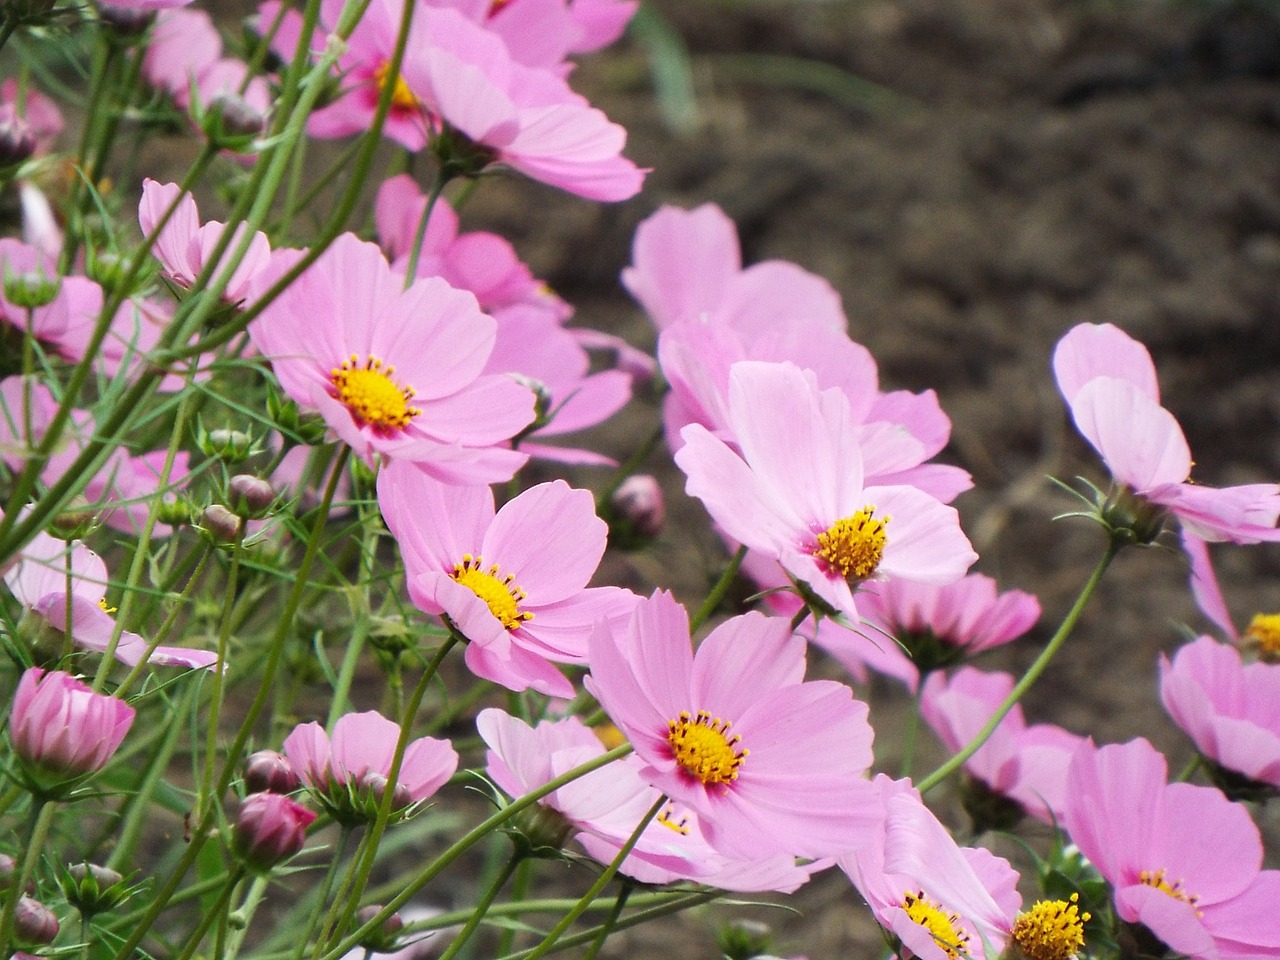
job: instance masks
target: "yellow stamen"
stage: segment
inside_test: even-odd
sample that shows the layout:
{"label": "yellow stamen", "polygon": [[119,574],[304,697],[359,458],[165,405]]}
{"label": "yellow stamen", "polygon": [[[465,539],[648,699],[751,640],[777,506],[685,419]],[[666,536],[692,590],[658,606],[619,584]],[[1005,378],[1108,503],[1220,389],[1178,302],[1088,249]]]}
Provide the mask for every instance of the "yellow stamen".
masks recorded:
{"label": "yellow stamen", "polygon": [[866,506],[849,517],[838,520],[817,536],[817,546],[813,554],[846,579],[860,581],[873,575],[882,559],[886,541],[885,529],[891,517],[874,518],[875,506]]}
{"label": "yellow stamen", "polygon": [[1258,659],[1268,663],[1280,663],[1280,614],[1256,614],[1244,634],[1243,639],[1245,644],[1256,652]]}
{"label": "yellow stamen", "polygon": [[957,914],[944,912],[941,906],[929,900],[921,890],[915,893],[904,892],[902,908],[912,921],[928,930],[939,947],[953,960],[968,956],[969,935],[960,929],[960,919]]}
{"label": "yellow stamen", "polygon": [[1084,926],[1091,918],[1090,913],[1078,911],[1079,893],[1073,893],[1069,902],[1058,900],[1037,902],[1027,911],[1018,916],[1013,926],[1012,937],[1028,960],[1069,960],[1084,946]]}
{"label": "yellow stamen", "polygon": [[[395,79],[394,88],[392,96],[392,107],[404,110],[414,110],[420,108],[420,101],[408,86],[402,76],[397,75]],[[391,66],[389,62],[381,65],[374,71],[374,81],[380,93],[388,82]]]}
{"label": "yellow stamen", "polygon": [[526,591],[513,584],[514,575],[501,576],[497,565],[491,565],[487,570],[483,569],[483,558],[466,554],[461,563],[455,564],[452,579],[469,589],[485,602],[495,617],[509,630],[515,629],[534,617],[533,613],[519,610],[519,603],[526,598]]}
{"label": "yellow stamen", "polygon": [[675,719],[669,721],[668,741],[678,764],[687,772],[707,785],[728,783],[738,778],[738,769],[749,754],[749,750],[737,748],[742,737],[728,734],[731,722],[712,717],[707,711],[700,711],[693,717],[685,710]]}
{"label": "yellow stamen", "polygon": [[684,816],[677,817],[674,805],[668,805],[657,817],[657,823],[685,837],[689,834],[688,818]]}
{"label": "yellow stamen", "polygon": [[395,368],[370,355],[362,362],[357,354],[353,355],[331,370],[330,378],[338,398],[360,423],[379,429],[403,429],[421,410],[408,404],[415,392],[411,386],[402,386],[393,379]]}
{"label": "yellow stamen", "polygon": [[[1171,884],[1166,880],[1166,874],[1164,869],[1153,871],[1141,871],[1139,875],[1139,882],[1157,889],[1175,899],[1186,903],[1194,907],[1199,901],[1198,895],[1190,894],[1182,888],[1182,881],[1179,880]],[[1196,915],[1201,915],[1198,909]]]}
{"label": "yellow stamen", "polygon": [[117,612],[118,608],[113,606],[109,606],[104,596],[98,602],[99,607],[105,612],[109,614],[113,614]]}

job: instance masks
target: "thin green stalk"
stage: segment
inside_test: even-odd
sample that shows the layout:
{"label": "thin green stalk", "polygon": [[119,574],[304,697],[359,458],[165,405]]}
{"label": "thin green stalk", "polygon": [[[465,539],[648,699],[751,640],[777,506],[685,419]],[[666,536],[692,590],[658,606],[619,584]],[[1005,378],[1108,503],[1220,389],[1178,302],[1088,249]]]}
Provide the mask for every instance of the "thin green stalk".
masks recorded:
{"label": "thin green stalk", "polygon": [[18,16],[5,17],[0,26],[0,50],[2,50],[20,23]]}
{"label": "thin green stalk", "polygon": [[[525,901],[533,879],[534,861],[526,858],[519,864],[512,890],[512,904],[519,904]],[[517,932],[515,926],[508,926],[503,929],[496,953],[500,955],[510,952]],[[490,913],[497,912],[491,908]]]}
{"label": "thin green stalk", "polygon": [[1202,754],[1196,753],[1191,758],[1178,775],[1175,782],[1186,782],[1190,780],[1203,764],[1204,760]]}
{"label": "thin green stalk", "polygon": [[598,935],[584,954],[581,960],[594,960],[614,929],[631,894],[635,888],[634,883],[624,876],[621,889],[615,900],[612,908],[600,927]]}
{"label": "thin green stalk", "polygon": [[315,932],[323,914],[340,864],[345,856],[353,831],[351,827],[344,824],[340,826],[340,834],[324,878],[318,888],[316,902],[304,929],[298,937],[296,950],[292,954],[293,960],[300,960],[305,952],[307,944]]}
{"label": "thin green stalk", "polygon": [[631,744],[625,743],[552,779],[540,787],[516,799],[467,832],[404,885],[403,890],[386,903],[383,909],[325,953],[322,960],[335,960],[357,945],[367,934],[376,929],[405,904],[419,891],[470,848],[520,812],[567,784],[630,754],[633,749]]}
{"label": "thin green stalk", "polygon": [[28,834],[28,843],[22,847],[13,867],[14,880],[9,887],[0,919],[0,955],[8,956],[12,946],[16,905],[28,885],[35,865],[48,838],[55,810],[55,803],[36,795],[30,813],[31,823]]}
{"label": "thin green stalk", "polygon": [[338,718],[349,710],[349,696],[361,654],[365,648],[370,622],[370,586],[375,566],[379,524],[362,505],[360,512],[361,527],[365,531],[361,541],[361,555],[359,580],[355,588],[356,594],[354,600],[354,622],[333,692],[326,728],[331,732]]}
{"label": "thin green stalk", "polygon": [[527,960],[535,960],[550,952],[555,943],[577,919],[613,878],[649,824],[667,802],[667,798],[664,794],[656,801],[611,862],[575,907],[569,911],[534,949],[527,954]]}
{"label": "thin green stalk", "polygon": [[516,851],[506,862],[475,906],[466,923],[438,960],[453,960],[485,918],[497,895],[524,859],[520,852]]}
{"label": "thin green stalk", "polygon": [[714,613],[723,599],[736,576],[747,551],[746,546],[740,546],[727,565],[725,569],[705,600],[692,617],[690,621],[690,631],[694,632]]}
{"label": "thin green stalk", "polygon": [[[318,956],[322,951],[327,941],[341,930],[339,919],[343,912],[348,892],[352,888],[358,868],[369,842],[369,834],[365,832],[357,846],[347,870],[318,929],[318,935],[314,944],[313,957]],[[305,947],[305,941],[301,946]]]}
{"label": "thin green stalk", "polygon": [[[227,759],[209,800],[224,795],[234,773],[236,762],[252,734],[253,728],[270,695],[275,674],[283,655],[283,649],[299,607],[319,546],[339,480],[346,466],[351,449],[343,446],[337,457],[314,522],[304,555],[296,573],[293,587],[287,599],[263,665],[258,692],[246,713],[241,728],[227,753]],[[211,803],[200,813],[189,844],[163,885],[159,887],[147,912],[117,949],[114,960],[126,960],[143,939],[178,887],[187,871],[198,857],[214,820],[217,804]]]}
{"label": "thin green stalk", "polygon": [[423,211],[419,219],[411,248],[405,276],[405,289],[409,288],[416,278],[416,273],[430,217],[439,198],[447,182],[451,179],[442,166],[437,171],[432,183]]}
{"label": "thin green stalk", "polygon": [[426,667],[410,698],[401,720],[399,735],[387,775],[387,783],[381,796],[377,817],[370,829],[365,849],[340,922],[334,929],[340,931],[348,928],[357,910],[373,869],[381,838],[390,820],[395,790],[412,729],[412,722],[429,685],[436,675],[440,665],[453,647],[461,641],[456,633],[451,632]]}
{"label": "thin green stalk", "polygon": [[921,717],[923,678],[912,698],[912,710],[907,720],[905,729],[902,736],[903,752],[900,776],[905,779],[909,777],[914,758],[915,748],[918,737]]}
{"label": "thin green stalk", "polygon": [[194,589],[216,549],[212,541],[203,543],[196,566],[165,620],[150,640],[146,654],[130,671],[116,689],[115,695],[123,699],[133,684],[146,668],[147,661],[154,649],[164,642],[181,612],[183,611]]}
{"label": "thin green stalk", "polygon": [[196,809],[202,809],[206,803],[212,802],[211,792],[216,758],[228,652],[231,630],[231,620],[235,602],[243,551],[244,523],[240,522],[232,546],[232,557],[224,592],[224,600],[217,645],[217,657],[211,677],[211,692],[208,717],[206,721],[207,735],[199,795],[196,803]]}
{"label": "thin green stalk", "polygon": [[183,948],[174,960],[190,960],[208,931],[213,925],[224,918],[235,890],[244,874],[243,868],[236,867],[227,877],[223,889],[214,905],[202,913],[199,921],[189,936]]}
{"label": "thin green stalk", "polygon": [[270,884],[270,876],[256,876],[240,906],[227,917],[230,930],[224,950],[217,954],[219,960],[235,960],[243,943],[252,919]]}
{"label": "thin green stalk", "polygon": [[1104,574],[1120,548],[1114,541],[1109,541],[1104,554],[1086,582],[1075,602],[1045,648],[1024,674],[990,719],[966,746],[922,780],[916,783],[917,789],[923,794],[940,783],[961,767],[987,740],[1005,717],[1041,675],[1072,632],[1088,601],[1096,590]]}

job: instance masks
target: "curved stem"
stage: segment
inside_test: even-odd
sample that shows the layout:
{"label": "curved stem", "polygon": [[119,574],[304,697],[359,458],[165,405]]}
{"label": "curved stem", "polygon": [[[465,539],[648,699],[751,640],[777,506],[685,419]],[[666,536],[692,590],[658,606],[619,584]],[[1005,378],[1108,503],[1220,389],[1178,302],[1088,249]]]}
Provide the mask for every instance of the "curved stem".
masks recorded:
{"label": "curved stem", "polygon": [[430,217],[439,198],[446,184],[450,178],[441,167],[437,172],[434,178],[421,215],[419,219],[411,248],[405,276],[405,288],[410,287],[416,278],[416,272]]}
{"label": "curved stem", "polygon": [[583,955],[582,960],[594,960],[608,938],[615,928],[618,920],[632,892],[635,888],[634,883],[624,876],[621,889],[608,915],[600,926],[599,935],[592,941],[591,945]]}
{"label": "curved stem", "polygon": [[690,629],[691,633],[695,631],[715,612],[736,576],[747,551],[747,547],[740,546],[730,561],[703,603],[692,617],[690,621]]}
{"label": "curved stem", "polygon": [[438,960],[453,960],[486,916],[497,895],[524,859],[518,850],[507,861],[474,907],[471,916]]}
{"label": "curved stem", "polygon": [[547,935],[542,942],[527,954],[527,960],[536,960],[550,951],[560,937],[586,909],[612,879],[645,830],[667,801],[666,795],[662,795],[640,821],[631,835],[605,870],[583,897]]}
{"label": "curved stem", "polygon": [[32,875],[34,864],[38,858],[48,838],[55,808],[55,803],[35,796],[31,812],[31,824],[28,843],[22,848],[13,868],[14,879],[5,898],[3,914],[0,918],[0,955],[8,956],[12,945],[16,907]]}
{"label": "curved stem", "polygon": [[174,960],[190,960],[207,932],[214,924],[224,918],[235,890],[243,875],[243,869],[236,868],[227,876],[223,889],[213,907],[202,912],[200,920],[189,936],[181,952],[176,956]]}
{"label": "curved stem", "polygon": [[985,725],[964,748],[915,785],[922,794],[940,783],[961,767],[988,739],[1003,719],[1041,675],[1073,630],[1084,608],[1096,589],[1109,565],[1121,547],[1113,541],[1109,541],[1106,550],[1056,632],[1047,645]]}
{"label": "curved stem", "polygon": [[307,945],[320,922],[340,864],[346,853],[352,834],[352,828],[344,824],[340,828],[340,834],[324,878],[319,888],[315,906],[305,928],[298,937],[296,950],[292,954],[294,960],[301,960]]}

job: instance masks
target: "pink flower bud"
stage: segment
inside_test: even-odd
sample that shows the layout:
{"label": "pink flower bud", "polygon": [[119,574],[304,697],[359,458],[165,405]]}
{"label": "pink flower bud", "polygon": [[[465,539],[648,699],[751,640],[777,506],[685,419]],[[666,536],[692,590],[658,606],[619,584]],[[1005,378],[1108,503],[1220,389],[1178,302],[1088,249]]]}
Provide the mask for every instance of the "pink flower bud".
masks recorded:
{"label": "pink flower bud", "polygon": [[237,855],[253,870],[267,873],[277,864],[297,854],[305,843],[307,827],[315,820],[317,814],[284,795],[267,792],[253,793],[242,802],[233,829],[232,845]]}
{"label": "pink flower bud", "polygon": [[[360,942],[361,947],[374,952],[388,953],[396,949],[398,936],[404,927],[404,921],[398,913],[394,913],[380,924],[381,925],[365,935]],[[373,903],[362,908],[357,912],[354,923],[356,927],[362,927],[369,922],[383,910],[383,905]]]}
{"label": "pink flower bud", "polygon": [[14,914],[14,928],[17,939],[25,944],[51,944],[58,935],[59,924],[55,914],[47,907],[31,897],[22,896],[17,903]]}
{"label": "pink flower bud", "polygon": [[76,777],[94,772],[105,766],[119,746],[134,720],[135,710],[117,698],[95,692],[85,684],[65,673],[32,667],[23,674],[14,697],[10,717],[10,736],[15,752],[33,773]]}
{"label": "pink flower bud", "polygon": [[250,793],[269,792],[283,794],[291,793],[301,786],[300,778],[284,755],[273,750],[262,750],[254,753],[246,759],[244,769],[244,780],[246,791]]}
{"label": "pink flower bud", "polygon": [[276,492],[268,481],[248,474],[237,474],[228,481],[229,508],[240,517],[249,518],[261,517],[271,507],[276,497]]}
{"label": "pink flower bud", "polygon": [[652,475],[636,474],[628,477],[621,483],[611,498],[610,505],[618,518],[630,532],[642,537],[654,537],[660,533],[665,521],[665,504],[661,487]]}

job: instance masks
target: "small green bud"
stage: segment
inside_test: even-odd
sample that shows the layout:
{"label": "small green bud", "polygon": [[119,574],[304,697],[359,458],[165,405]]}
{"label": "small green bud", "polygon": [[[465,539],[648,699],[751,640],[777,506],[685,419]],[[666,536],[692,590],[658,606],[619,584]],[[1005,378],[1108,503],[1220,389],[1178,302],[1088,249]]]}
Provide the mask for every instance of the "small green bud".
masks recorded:
{"label": "small green bud", "polygon": [[134,890],[117,871],[99,865],[82,862],[67,865],[58,877],[58,882],[65,898],[84,916],[88,917],[114,909],[130,897]]}
{"label": "small green bud", "polygon": [[[398,913],[394,913],[359,941],[359,946],[367,950],[378,953],[388,953],[397,949],[398,934],[404,929],[404,922]],[[354,919],[354,928],[359,928],[368,923],[384,909],[379,903],[360,908]]]}
{"label": "small green bud", "polygon": [[29,309],[34,309],[46,306],[57,297],[61,286],[61,278],[55,275],[50,276],[39,269],[17,273],[12,272],[6,264],[3,280],[4,297],[14,306]]}

